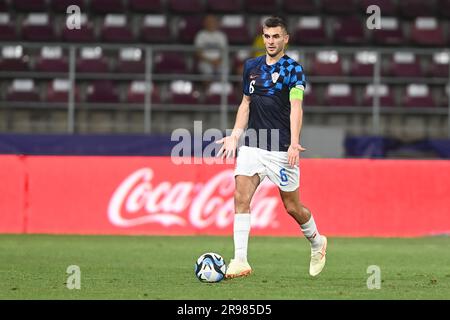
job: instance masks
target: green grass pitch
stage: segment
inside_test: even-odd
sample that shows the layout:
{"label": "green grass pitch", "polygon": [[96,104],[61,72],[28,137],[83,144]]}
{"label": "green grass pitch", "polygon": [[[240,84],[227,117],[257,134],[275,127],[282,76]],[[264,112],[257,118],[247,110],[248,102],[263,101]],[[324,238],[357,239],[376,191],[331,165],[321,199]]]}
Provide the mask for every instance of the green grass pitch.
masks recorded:
{"label": "green grass pitch", "polygon": [[[255,272],[249,277],[223,281],[215,284],[200,283],[194,275],[194,262],[202,253],[212,251],[221,254],[228,263],[233,251],[232,237],[207,237],[203,236],[181,237],[127,236],[61,236],[39,235],[0,235],[0,299],[186,299],[190,300],[205,299],[414,299],[450,299],[450,237],[414,238],[329,238],[327,264],[322,274],[315,278],[308,276],[309,258],[309,245],[304,238],[251,237],[249,247],[249,261]],[[69,290],[66,285],[69,275],[66,271],[69,265],[79,265],[81,272],[81,289]],[[369,265],[378,265],[381,271],[381,288],[368,290],[366,280],[372,275],[366,272]]]}

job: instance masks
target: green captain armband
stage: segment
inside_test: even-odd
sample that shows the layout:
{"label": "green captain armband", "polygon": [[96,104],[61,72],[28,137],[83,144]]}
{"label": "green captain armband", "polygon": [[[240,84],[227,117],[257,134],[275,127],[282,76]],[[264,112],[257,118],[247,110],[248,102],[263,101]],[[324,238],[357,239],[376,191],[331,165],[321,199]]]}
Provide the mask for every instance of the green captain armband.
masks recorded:
{"label": "green captain armband", "polygon": [[296,87],[295,87],[290,90],[290,97],[289,95],[290,100],[296,99],[303,100],[304,90],[300,89]]}

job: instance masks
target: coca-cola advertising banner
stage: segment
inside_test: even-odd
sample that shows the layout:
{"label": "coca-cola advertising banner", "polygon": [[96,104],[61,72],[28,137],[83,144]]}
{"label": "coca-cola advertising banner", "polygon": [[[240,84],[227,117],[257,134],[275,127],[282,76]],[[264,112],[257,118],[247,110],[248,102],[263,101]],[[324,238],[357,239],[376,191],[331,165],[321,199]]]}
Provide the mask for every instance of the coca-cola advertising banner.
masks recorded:
{"label": "coca-cola advertising banner", "polygon": [[[5,233],[98,234],[192,235],[200,234],[215,235],[231,235],[233,227],[234,203],[233,197],[235,186],[232,164],[175,164],[170,157],[79,157],[57,156],[0,156],[0,232]],[[313,213],[320,232],[330,236],[417,236],[450,234],[450,161],[315,159],[302,159],[300,166],[300,199]],[[251,205],[252,235],[295,236],[301,235],[299,227],[285,211],[275,184],[266,179],[257,190]]]}

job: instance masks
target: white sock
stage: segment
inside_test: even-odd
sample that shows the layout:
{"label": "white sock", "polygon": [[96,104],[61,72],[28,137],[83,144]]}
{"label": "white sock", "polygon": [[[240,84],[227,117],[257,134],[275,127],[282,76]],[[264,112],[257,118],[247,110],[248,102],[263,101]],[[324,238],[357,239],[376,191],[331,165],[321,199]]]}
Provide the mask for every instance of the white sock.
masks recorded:
{"label": "white sock", "polygon": [[247,255],[248,241],[251,224],[250,213],[237,213],[234,217],[234,240],[235,254],[234,259],[243,262],[247,262]]}
{"label": "white sock", "polygon": [[320,249],[322,245],[322,238],[319,233],[316,226],[313,216],[311,214],[311,217],[309,221],[302,225],[301,224],[301,229],[305,237],[310,241],[312,250],[316,251]]}

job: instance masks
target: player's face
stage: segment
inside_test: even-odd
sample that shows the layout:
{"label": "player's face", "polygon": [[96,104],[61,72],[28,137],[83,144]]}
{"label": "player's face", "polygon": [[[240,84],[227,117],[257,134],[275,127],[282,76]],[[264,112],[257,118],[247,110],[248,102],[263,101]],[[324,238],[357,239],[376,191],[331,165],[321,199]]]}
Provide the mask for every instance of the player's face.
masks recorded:
{"label": "player's face", "polygon": [[273,57],[277,56],[280,52],[284,51],[284,49],[288,42],[290,36],[286,32],[282,27],[276,27],[272,28],[263,28],[263,37],[266,51],[269,56]]}

